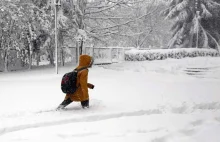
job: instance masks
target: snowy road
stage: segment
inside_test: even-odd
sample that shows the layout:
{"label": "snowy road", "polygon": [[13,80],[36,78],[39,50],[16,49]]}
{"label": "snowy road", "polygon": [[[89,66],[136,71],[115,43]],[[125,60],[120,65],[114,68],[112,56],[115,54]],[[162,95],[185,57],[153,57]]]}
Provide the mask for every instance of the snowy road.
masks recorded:
{"label": "snowy road", "polygon": [[[60,81],[62,74],[72,69],[68,67],[60,69],[60,75],[51,74],[53,69],[38,70],[15,73],[0,74],[0,141],[78,141],[110,141],[127,142],[131,141],[148,142],[171,142],[175,141],[182,142],[204,142],[209,141],[216,142],[220,142],[220,77],[219,58],[192,58],[194,59],[171,60],[144,62],[128,62],[103,66],[96,66],[89,71],[89,82],[95,83],[95,89],[90,91],[91,106],[90,109],[82,110],[79,103],[73,103],[64,111],[53,111],[62,100],[64,96],[60,89]],[[188,75],[184,70],[188,68],[211,68],[198,77],[194,75]]]}

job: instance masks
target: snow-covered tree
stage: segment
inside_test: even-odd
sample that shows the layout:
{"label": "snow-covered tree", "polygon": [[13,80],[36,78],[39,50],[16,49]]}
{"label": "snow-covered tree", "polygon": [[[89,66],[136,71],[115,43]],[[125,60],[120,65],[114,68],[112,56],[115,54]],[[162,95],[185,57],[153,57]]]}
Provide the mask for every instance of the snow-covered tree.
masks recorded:
{"label": "snow-covered tree", "polygon": [[134,17],[141,17],[139,18],[125,26],[123,32],[121,32],[126,38],[126,35],[129,42],[130,40],[129,46],[131,46],[143,48],[160,48],[164,46],[166,41],[167,41],[167,37],[170,37],[170,32],[166,29],[170,28],[170,22],[164,22],[163,18],[161,17],[159,13],[166,7],[164,3],[162,3],[156,0],[152,0],[147,2],[146,1],[133,4],[131,8],[127,10],[127,12],[131,11],[133,13],[131,17],[132,17],[131,20],[136,18]]}
{"label": "snow-covered tree", "polygon": [[21,56],[22,64],[25,63],[29,65],[31,69],[33,53],[38,54],[40,46],[44,46],[44,42],[48,39],[42,38],[42,34],[49,35],[44,33],[50,33],[52,28],[51,22],[52,18],[51,13],[46,12],[46,6],[42,5],[38,6],[31,0],[16,0],[12,1],[8,0],[2,0],[0,4],[0,11],[1,9],[0,16],[1,30],[0,34],[1,38],[0,43],[1,41],[1,49],[4,53],[5,71],[7,71],[9,62],[8,58],[11,49],[16,49],[18,53],[19,51]]}
{"label": "snow-covered tree", "polygon": [[13,42],[12,42],[14,37],[16,37],[14,32],[14,28],[15,22],[18,18],[15,13],[15,11],[18,11],[18,8],[12,3],[9,2],[11,1],[3,0],[0,4],[0,14],[1,36],[1,45],[0,47],[3,53],[4,65],[4,71],[7,72],[8,70],[9,61],[8,60],[9,56],[9,52],[12,47]]}
{"label": "snow-covered tree", "polygon": [[[185,47],[189,47],[208,48],[213,48],[218,50],[220,49],[219,42],[219,26],[218,28],[217,23],[219,24],[220,2],[220,1],[216,0],[169,0],[169,7],[162,13],[167,17],[164,19],[172,19],[174,23],[171,29],[173,31],[173,35],[168,45],[168,48]],[[209,20],[215,21],[214,23]],[[218,32],[214,32],[214,31],[218,31]]]}
{"label": "snow-covered tree", "polygon": [[[68,19],[72,22],[72,26],[76,29],[72,31],[72,32],[76,40],[80,41],[80,46],[83,43],[81,39],[90,39],[94,44],[101,43],[108,45],[112,44],[113,45],[123,45],[122,42],[126,42],[126,40],[129,42],[135,40],[136,46],[143,46],[150,32],[149,17],[153,17],[153,15],[158,9],[157,5],[158,0],[149,0],[145,1],[135,0],[104,0],[106,1],[100,0],[94,0],[90,1],[84,0],[73,0],[68,2],[66,0],[62,3],[64,15],[68,17]],[[153,27],[153,24],[150,26]]]}

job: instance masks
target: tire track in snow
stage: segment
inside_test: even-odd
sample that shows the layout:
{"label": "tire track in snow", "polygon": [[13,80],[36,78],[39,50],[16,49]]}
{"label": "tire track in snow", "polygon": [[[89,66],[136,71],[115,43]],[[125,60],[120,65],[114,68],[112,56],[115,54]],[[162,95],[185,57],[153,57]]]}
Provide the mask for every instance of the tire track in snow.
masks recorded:
{"label": "tire track in snow", "polygon": [[24,130],[34,128],[46,127],[51,126],[67,124],[71,123],[84,122],[92,122],[105,120],[118,118],[125,117],[139,116],[148,115],[159,114],[163,114],[161,113],[163,112],[158,109],[154,109],[150,110],[142,110],[130,112],[124,112],[111,114],[103,115],[96,115],[88,116],[81,118],[75,118],[60,120],[49,122],[42,122],[31,124],[17,125],[19,126],[9,127],[1,128],[0,131],[0,135],[1,135],[12,132]]}

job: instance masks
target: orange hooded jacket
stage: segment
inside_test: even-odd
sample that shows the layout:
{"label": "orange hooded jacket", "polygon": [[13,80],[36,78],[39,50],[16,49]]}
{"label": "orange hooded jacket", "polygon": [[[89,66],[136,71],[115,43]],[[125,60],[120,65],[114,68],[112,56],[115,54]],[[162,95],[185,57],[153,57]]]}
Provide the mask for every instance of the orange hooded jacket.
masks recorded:
{"label": "orange hooded jacket", "polygon": [[[83,70],[79,72],[78,71],[77,80],[77,84],[78,88],[74,94],[66,94],[65,100],[69,98],[72,100],[70,101],[82,101],[89,100],[88,88],[92,89],[91,88],[94,86],[86,81],[88,81],[88,69],[85,69]],[[88,55],[80,55],[79,62],[79,64],[77,68],[75,69],[79,69],[83,67],[90,67],[92,64],[92,57]]]}

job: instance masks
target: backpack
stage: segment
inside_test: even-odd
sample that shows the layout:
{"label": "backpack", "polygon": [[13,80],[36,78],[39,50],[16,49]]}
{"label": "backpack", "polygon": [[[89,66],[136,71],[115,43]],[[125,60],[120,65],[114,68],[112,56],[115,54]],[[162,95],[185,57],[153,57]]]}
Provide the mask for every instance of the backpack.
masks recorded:
{"label": "backpack", "polygon": [[83,68],[76,70],[78,69],[76,69],[71,72],[64,74],[61,81],[61,88],[62,92],[68,94],[72,94],[76,91],[78,87],[77,86],[77,76],[78,72],[82,71],[83,70],[88,68],[84,67]]}

